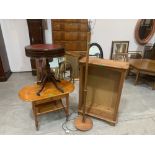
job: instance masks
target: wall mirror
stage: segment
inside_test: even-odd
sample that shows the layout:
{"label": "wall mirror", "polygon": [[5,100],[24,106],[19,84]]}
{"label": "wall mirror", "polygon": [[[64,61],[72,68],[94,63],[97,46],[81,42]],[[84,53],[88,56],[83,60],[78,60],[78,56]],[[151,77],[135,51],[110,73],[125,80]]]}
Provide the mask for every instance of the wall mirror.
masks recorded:
{"label": "wall mirror", "polygon": [[98,43],[91,43],[90,45],[89,52],[89,56],[95,56],[93,57],[103,58],[103,51],[101,47]]}
{"label": "wall mirror", "polygon": [[142,45],[147,44],[148,42],[152,37],[155,31],[155,20],[153,19],[141,19],[140,21],[139,19],[136,25],[135,32],[135,37],[137,42]]}

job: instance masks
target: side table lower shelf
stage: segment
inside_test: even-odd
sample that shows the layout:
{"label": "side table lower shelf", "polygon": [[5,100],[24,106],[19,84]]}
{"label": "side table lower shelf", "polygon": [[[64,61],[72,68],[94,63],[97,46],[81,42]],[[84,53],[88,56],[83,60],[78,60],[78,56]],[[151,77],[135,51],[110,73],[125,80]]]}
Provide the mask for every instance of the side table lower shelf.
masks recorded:
{"label": "side table lower shelf", "polygon": [[37,102],[32,102],[32,106],[33,112],[35,119],[35,123],[37,131],[39,129],[38,120],[38,116],[51,112],[57,111],[63,109],[64,109],[66,116],[66,120],[68,116],[67,109],[66,109],[67,107],[63,105],[62,100],[60,99],[58,100],[51,101],[49,102],[45,102],[37,104]]}
{"label": "side table lower shelf", "polygon": [[37,110],[37,115],[40,115],[55,111],[66,108],[63,104],[61,100],[56,100],[58,101],[53,101],[41,104],[37,105],[35,105]]}

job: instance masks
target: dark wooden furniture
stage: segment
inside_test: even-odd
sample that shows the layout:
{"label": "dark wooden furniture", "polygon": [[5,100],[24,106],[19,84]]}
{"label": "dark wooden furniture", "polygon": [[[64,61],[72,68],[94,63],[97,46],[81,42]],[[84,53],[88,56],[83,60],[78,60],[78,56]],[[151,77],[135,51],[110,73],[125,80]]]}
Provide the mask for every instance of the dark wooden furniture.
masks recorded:
{"label": "dark wooden furniture", "polygon": [[144,51],[143,59],[150,59],[155,60],[155,44],[152,46],[145,46]]}
{"label": "dark wooden furniture", "polygon": [[[89,60],[88,75],[88,89],[86,101],[86,114],[102,119],[111,123],[114,124],[117,122],[117,117],[120,99],[123,85],[127,69],[128,69],[129,65],[127,62],[121,62],[112,60],[108,60],[96,58],[91,58],[90,56]],[[84,90],[85,64],[85,58],[80,59],[80,78],[79,99],[79,112],[82,113],[82,105],[84,97],[83,88]]]}
{"label": "dark wooden furniture", "polygon": [[143,54],[141,53],[144,51],[128,51],[128,59],[141,59]]}
{"label": "dark wooden furniture", "polygon": [[[43,44],[45,43],[45,39],[43,38],[45,38],[44,34],[43,21],[42,19],[27,19],[28,28],[29,32],[30,43],[31,45],[36,44]],[[36,63],[34,59],[32,58],[30,59],[32,71],[32,75],[36,75]]]}
{"label": "dark wooden furniture", "polygon": [[3,36],[1,28],[1,25],[0,28],[0,81],[6,81],[8,79],[11,74],[11,72],[8,59],[5,45]]}
{"label": "dark wooden furniture", "polygon": [[[69,93],[71,93],[74,89],[74,85],[71,83],[67,81],[61,81],[61,83],[59,83],[59,86],[64,88],[64,93],[62,93],[55,88],[52,83],[47,83],[44,90],[43,91],[41,96],[37,96],[35,92],[39,90],[40,89],[39,85],[35,84],[23,87],[19,92],[19,96],[23,101],[32,102],[32,106],[33,112],[35,119],[35,125],[37,130],[39,129],[38,120],[38,116],[43,114],[62,109],[64,109],[66,114],[66,119],[68,118],[69,114]],[[63,105],[62,100],[62,98],[66,98],[66,105]]]}
{"label": "dark wooden furniture", "polygon": [[58,86],[57,83],[58,82],[60,82],[55,77],[53,72],[51,71],[49,63],[49,60],[51,60],[51,62],[54,57],[59,57],[64,56],[65,52],[64,48],[60,45],[50,44],[37,44],[35,45],[26,46],[25,48],[26,56],[31,57],[29,58],[40,59],[44,59],[45,62],[43,62],[41,67],[42,71],[41,79],[37,83],[42,85],[41,89],[37,92],[37,95],[40,95],[41,92],[48,81],[52,81],[56,88],[63,92],[63,89]]}
{"label": "dark wooden furniture", "polygon": [[130,61],[129,59],[130,66],[130,70],[134,70],[136,74],[135,85],[137,85],[139,80],[140,75],[142,74],[146,75],[153,76],[152,78],[153,80],[152,89],[155,89],[155,60],[145,59],[131,59]]}
{"label": "dark wooden furniture", "polygon": [[142,19],[138,20],[136,25],[135,32],[135,38],[138,43],[142,45],[147,44],[154,34],[155,30],[155,20],[153,19]]}
{"label": "dark wooden furniture", "polygon": [[88,24],[88,20],[86,19],[54,19],[51,21],[52,25],[52,37],[53,43],[59,44],[63,46],[65,48],[66,54],[66,59],[70,64],[71,62],[74,72],[74,77],[77,78],[79,77],[79,66],[78,62],[80,58],[86,55],[87,45],[87,40]]}
{"label": "dark wooden furniture", "polygon": [[52,33],[53,41],[54,43],[63,45],[66,51],[86,51],[87,47],[87,40],[88,24],[88,20],[84,19],[53,19],[52,22]]}
{"label": "dark wooden furniture", "polygon": [[36,44],[34,45],[30,45],[25,47],[26,56],[30,57],[39,58],[45,57],[50,58],[59,57],[60,55],[60,57],[64,55],[65,54],[65,50],[64,49],[61,45],[51,44]]}

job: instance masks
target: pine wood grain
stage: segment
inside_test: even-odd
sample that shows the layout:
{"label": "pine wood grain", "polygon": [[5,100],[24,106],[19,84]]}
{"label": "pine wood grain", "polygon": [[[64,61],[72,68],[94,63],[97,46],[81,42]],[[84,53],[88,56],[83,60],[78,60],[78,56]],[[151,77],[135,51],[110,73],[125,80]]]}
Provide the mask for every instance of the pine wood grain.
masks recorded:
{"label": "pine wood grain", "polygon": [[[90,57],[89,60],[89,65],[95,65],[109,67],[120,69],[128,69],[129,67],[129,63],[127,62],[123,62],[112,60],[105,59],[95,58]],[[83,64],[85,64],[86,58],[85,57],[81,59],[80,58],[80,63]]]}
{"label": "pine wood grain", "polygon": [[59,96],[63,96],[70,93],[74,90],[74,86],[71,82],[63,80],[59,83],[60,82],[56,83],[64,89],[64,93],[60,92],[53,84],[54,83],[47,83],[40,96],[37,96],[36,93],[40,88],[40,85],[34,84],[23,87],[19,92],[19,96],[22,100],[30,102],[34,102],[36,101],[38,102],[42,100],[51,100],[52,97],[53,100]]}

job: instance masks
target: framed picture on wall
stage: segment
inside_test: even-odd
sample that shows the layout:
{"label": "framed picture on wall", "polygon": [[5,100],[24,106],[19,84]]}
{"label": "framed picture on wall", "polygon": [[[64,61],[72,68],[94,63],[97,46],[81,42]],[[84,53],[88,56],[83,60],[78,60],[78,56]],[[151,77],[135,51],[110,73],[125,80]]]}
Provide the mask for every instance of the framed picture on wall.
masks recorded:
{"label": "framed picture on wall", "polygon": [[128,58],[131,59],[141,59],[143,56],[142,52],[143,53],[142,51],[128,51]]}
{"label": "framed picture on wall", "polygon": [[110,60],[111,59],[118,59],[116,58],[120,59],[124,57],[125,56],[127,56],[129,44],[129,41],[112,41],[111,52]]}

